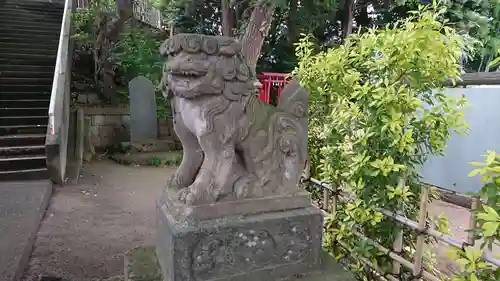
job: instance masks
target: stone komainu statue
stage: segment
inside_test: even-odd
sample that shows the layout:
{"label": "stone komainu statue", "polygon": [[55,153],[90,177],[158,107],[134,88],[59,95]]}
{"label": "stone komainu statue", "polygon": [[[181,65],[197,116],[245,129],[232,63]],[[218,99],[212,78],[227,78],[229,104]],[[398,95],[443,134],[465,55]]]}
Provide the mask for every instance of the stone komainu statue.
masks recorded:
{"label": "stone komainu statue", "polygon": [[183,160],[170,182],[169,187],[179,189],[177,200],[190,205],[204,204],[224,200],[233,200],[282,194],[292,194],[298,189],[297,185],[307,157],[307,92],[295,82],[289,83],[282,92],[281,99],[278,108],[260,101],[256,98],[255,73],[248,67],[242,54],[239,42],[229,37],[220,37],[191,34],[178,34],[166,40],[160,48],[161,55],[166,58],[161,85],[164,95],[171,100],[174,117],[174,128],[183,146]]}

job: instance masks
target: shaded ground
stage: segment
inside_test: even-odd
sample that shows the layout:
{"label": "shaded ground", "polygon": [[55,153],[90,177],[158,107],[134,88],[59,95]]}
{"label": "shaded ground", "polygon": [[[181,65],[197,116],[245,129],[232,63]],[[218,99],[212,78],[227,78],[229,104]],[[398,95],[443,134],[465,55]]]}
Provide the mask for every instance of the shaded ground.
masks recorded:
{"label": "shaded ground", "polygon": [[123,274],[123,253],[138,245],[153,245],[155,236],[155,201],[158,197],[162,187],[174,168],[155,168],[122,166],[109,161],[91,163],[84,167],[82,177],[79,184],[74,186],[56,187],[50,204],[40,228],[29,265],[22,280],[35,281],[41,275],[49,275],[63,277],[73,281],[84,281]]}
{"label": "shaded ground", "polygon": [[[40,227],[34,250],[24,277],[22,281],[35,281],[41,275],[48,275],[64,277],[72,281],[86,281],[98,278],[106,278],[123,274],[123,254],[134,247],[142,245],[154,245],[155,233],[155,203],[166,180],[175,169],[174,167],[164,168],[123,166],[108,160],[91,164],[84,167],[79,185],[56,188],[45,218]],[[433,203],[430,209],[431,215],[443,214],[450,219],[453,236],[460,241],[465,240],[469,216],[468,210],[440,201]],[[446,247],[440,246],[437,257],[440,269],[449,272],[453,266],[447,255]]]}
{"label": "shaded ground", "polygon": [[22,277],[24,267],[28,261],[41,219],[49,201],[52,189],[52,184],[47,180],[36,180],[34,181],[0,182],[0,217],[0,281],[18,280],[21,275]]}
{"label": "shaded ground", "polygon": [[[461,242],[466,241],[468,233],[465,230],[469,228],[470,213],[468,209],[448,203],[441,201],[436,201],[431,204],[428,212],[432,215],[438,215],[443,214],[450,221],[450,231],[454,239]],[[440,243],[437,248],[438,250],[436,256],[438,263],[438,268],[445,273],[452,273],[457,271],[458,267],[449,257],[449,253],[452,248],[444,243]],[[493,246],[493,256],[500,255],[500,245]],[[480,241],[476,241],[476,246],[480,246]]]}

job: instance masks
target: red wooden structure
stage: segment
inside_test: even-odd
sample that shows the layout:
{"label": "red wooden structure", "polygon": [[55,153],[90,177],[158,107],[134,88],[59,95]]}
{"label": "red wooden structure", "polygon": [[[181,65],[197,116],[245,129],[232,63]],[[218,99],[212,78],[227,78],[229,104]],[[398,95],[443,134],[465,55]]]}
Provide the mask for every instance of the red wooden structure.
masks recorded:
{"label": "red wooden structure", "polygon": [[258,98],[263,101],[267,103],[271,103],[276,96],[276,104],[280,103],[279,102],[280,94],[282,89],[288,82],[290,78],[288,74],[280,73],[274,73],[264,72],[257,76],[257,77],[262,85],[259,91]]}

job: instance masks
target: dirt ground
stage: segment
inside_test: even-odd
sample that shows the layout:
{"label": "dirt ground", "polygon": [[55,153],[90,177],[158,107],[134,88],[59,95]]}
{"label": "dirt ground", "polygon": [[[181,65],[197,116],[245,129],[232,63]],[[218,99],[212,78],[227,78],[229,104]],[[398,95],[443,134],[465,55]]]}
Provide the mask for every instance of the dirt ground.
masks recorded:
{"label": "dirt ground", "polygon": [[55,188],[49,207],[41,224],[30,262],[22,281],[37,281],[40,275],[63,277],[73,281],[87,281],[96,278],[105,278],[123,274],[123,253],[134,247],[142,245],[154,245],[155,233],[155,203],[166,180],[176,168],[131,167],[119,165],[107,160],[85,165],[79,184]]}
{"label": "dirt ground", "polygon": [[[29,265],[22,280],[27,281],[37,281],[39,276],[58,276],[73,281],[85,281],[115,276],[123,274],[123,253],[134,247],[142,245],[154,245],[155,233],[155,203],[166,180],[176,168],[133,167],[119,165],[108,160],[85,165],[79,185],[57,187],[40,228]],[[468,210],[445,202],[437,201],[430,208],[430,215],[444,214],[451,221],[451,230],[455,238],[461,241],[466,238],[466,232],[469,216]],[[453,266],[447,255],[446,247],[440,246],[437,256],[440,269],[448,272],[452,270]]]}

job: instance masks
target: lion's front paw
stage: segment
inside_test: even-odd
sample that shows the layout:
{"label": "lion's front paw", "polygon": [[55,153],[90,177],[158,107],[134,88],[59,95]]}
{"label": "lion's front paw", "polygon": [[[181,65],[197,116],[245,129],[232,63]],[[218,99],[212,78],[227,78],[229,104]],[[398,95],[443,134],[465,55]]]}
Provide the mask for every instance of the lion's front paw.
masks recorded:
{"label": "lion's front paw", "polygon": [[189,186],[181,175],[181,174],[176,172],[171,176],[169,181],[168,183],[168,187],[173,188],[181,189],[185,187]]}
{"label": "lion's front paw", "polygon": [[188,205],[194,205],[203,201],[200,195],[200,194],[195,191],[190,187],[189,187],[181,189],[178,193],[178,200]]}
{"label": "lion's front paw", "polygon": [[247,176],[243,176],[238,179],[234,184],[234,191],[238,199],[243,199],[248,197],[254,195],[253,186],[253,182],[252,178]]}
{"label": "lion's front paw", "polygon": [[209,192],[210,188],[206,188],[206,185],[201,185],[194,183],[189,187],[181,189],[178,194],[178,199],[182,202],[188,205],[195,205],[199,204],[212,203],[216,201],[214,195]]}
{"label": "lion's front paw", "polygon": [[190,188],[182,188],[178,193],[178,200],[188,205],[194,205],[202,201],[198,194],[192,192]]}
{"label": "lion's front paw", "polygon": [[189,188],[182,188],[177,194],[177,199],[183,203],[186,203],[186,200],[188,196],[191,192]]}

